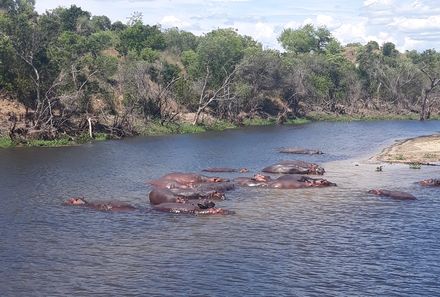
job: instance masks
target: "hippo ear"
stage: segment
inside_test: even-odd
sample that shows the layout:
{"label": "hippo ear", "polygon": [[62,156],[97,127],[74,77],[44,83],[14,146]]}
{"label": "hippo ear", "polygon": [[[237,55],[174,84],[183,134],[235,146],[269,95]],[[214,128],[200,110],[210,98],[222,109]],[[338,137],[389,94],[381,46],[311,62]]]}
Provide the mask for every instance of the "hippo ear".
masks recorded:
{"label": "hippo ear", "polygon": [[207,209],[206,205],[199,203],[196,205],[201,209]]}

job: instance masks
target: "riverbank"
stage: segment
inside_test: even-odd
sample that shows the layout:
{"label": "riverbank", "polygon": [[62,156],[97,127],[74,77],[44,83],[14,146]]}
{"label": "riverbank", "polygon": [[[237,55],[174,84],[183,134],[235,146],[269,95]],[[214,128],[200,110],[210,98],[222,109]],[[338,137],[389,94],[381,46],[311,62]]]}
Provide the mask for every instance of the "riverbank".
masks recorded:
{"label": "riverbank", "polygon": [[436,135],[421,136],[400,141],[385,149],[378,155],[373,158],[374,160],[391,163],[420,164],[440,164],[440,134],[434,134]]}
{"label": "riverbank", "polygon": [[[238,125],[224,121],[219,120],[208,124],[193,125],[185,122],[181,123],[170,123],[163,125],[158,121],[152,121],[141,127],[138,127],[139,135],[142,136],[156,136],[178,134],[184,134],[201,133],[211,131],[222,131],[228,129],[234,129],[246,126],[257,126],[276,125],[276,119],[274,118],[263,119],[259,118],[255,118],[253,119],[245,119],[242,125]],[[15,143],[7,136],[0,137],[0,148],[21,147],[54,147],[78,145],[93,141],[100,141],[114,139],[111,135],[103,133],[94,134],[94,138],[91,138],[87,135],[81,135],[78,137],[72,137],[66,136],[53,140],[30,140],[25,142]],[[286,121],[285,125],[296,125],[308,123],[311,120],[304,118],[300,118],[296,119],[291,119]]]}
{"label": "riverbank", "polygon": [[[201,133],[209,131],[222,131],[228,129],[233,129],[250,126],[262,126],[277,125],[277,120],[274,116],[269,118],[252,118],[244,119],[240,125],[220,120],[212,121],[208,124],[193,125],[187,122],[161,124],[159,121],[153,121],[141,126],[136,129],[140,136],[156,136],[178,134],[182,134]],[[392,120],[418,120],[418,114],[412,114],[397,115],[393,114],[381,114],[339,115],[328,113],[311,113],[303,118],[289,119],[283,125],[299,125],[311,122],[327,121],[336,122],[367,121]],[[65,135],[53,140],[30,140],[23,142],[15,143],[7,136],[0,136],[0,148],[21,147],[54,147],[79,145],[94,141],[100,141],[114,139],[110,134],[100,133],[95,133],[94,138],[90,138],[88,134],[84,134],[76,137]],[[440,120],[440,116],[430,119],[433,120]]]}

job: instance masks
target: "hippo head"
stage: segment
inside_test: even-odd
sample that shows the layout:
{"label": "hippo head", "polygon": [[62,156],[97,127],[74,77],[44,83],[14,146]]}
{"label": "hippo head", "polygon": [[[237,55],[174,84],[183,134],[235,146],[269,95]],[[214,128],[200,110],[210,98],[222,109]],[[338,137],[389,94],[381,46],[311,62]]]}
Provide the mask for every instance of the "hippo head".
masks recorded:
{"label": "hippo head", "polygon": [[419,181],[420,185],[425,186],[440,186],[440,179],[425,179],[427,180]]}
{"label": "hippo head", "polygon": [[336,183],[333,183],[325,179],[315,179],[317,180],[313,180],[312,185],[313,186],[319,187],[324,186],[337,186]]}
{"label": "hippo head", "polygon": [[373,189],[368,191],[369,194],[380,195],[382,194],[382,190],[380,189]]}
{"label": "hippo head", "polygon": [[319,175],[324,175],[325,171],[324,168],[318,166],[315,170],[315,173]]}
{"label": "hippo head", "polygon": [[215,199],[219,199],[224,200],[225,198],[225,194],[222,192],[217,191],[213,191],[210,195],[209,194],[210,198]]}
{"label": "hippo head", "polygon": [[179,196],[176,196],[176,201],[174,202],[179,203],[186,203],[187,201],[187,199],[183,197]]}
{"label": "hippo head", "polygon": [[240,168],[239,171],[241,173],[246,173],[250,171],[246,168]]}
{"label": "hippo head", "polygon": [[227,181],[229,180],[218,177],[211,177],[206,181],[214,183],[218,183]]}
{"label": "hippo head", "polygon": [[69,205],[75,205],[73,206],[83,205],[87,204],[87,202],[84,198],[72,197],[73,198],[69,198],[66,202],[65,200],[64,204]]}
{"label": "hippo head", "polygon": [[260,174],[255,174],[253,178],[251,179],[258,182],[268,182],[271,178],[272,177]]}
{"label": "hippo head", "polygon": [[198,203],[197,206],[201,209],[203,210],[210,209],[215,207],[215,203],[211,201],[205,201],[202,203]]}

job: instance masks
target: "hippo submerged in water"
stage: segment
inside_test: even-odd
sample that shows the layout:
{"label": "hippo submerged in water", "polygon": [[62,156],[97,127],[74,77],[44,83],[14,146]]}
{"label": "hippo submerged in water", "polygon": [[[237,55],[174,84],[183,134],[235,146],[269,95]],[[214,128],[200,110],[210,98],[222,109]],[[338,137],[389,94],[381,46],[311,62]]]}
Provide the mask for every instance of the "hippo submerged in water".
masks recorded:
{"label": "hippo submerged in water", "polygon": [[317,154],[323,154],[323,152],[319,150],[310,149],[298,148],[292,147],[289,147],[285,148],[280,148],[279,151],[280,153],[299,154],[306,154],[310,155]]}
{"label": "hippo submerged in water", "polygon": [[109,201],[89,202],[87,201],[83,198],[79,198],[73,197],[75,198],[69,198],[66,202],[65,200],[64,205],[74,206],[78,206],[90,208],[101,211],[132,211],[137,209],[133,206],[129,204],[122,202]]}
{"label": "hippo submerged in water", "polygon": [[325,187],[336,186],[336,184],[329,181],[325,179],[319,178],[311,178],[306,176],[296,175],[286,175],[280,177],[273,181],[268,184],[268,188],[289,189],[305,188],[314,187]]}
{"label": "hippo submerged in water", "polygon": [[296,175],[288,175],[282,176],[276,179],[273,179],[269,176],[258,174],[251,178],[237,178],[234,180],[238,185],[248,187],[262,187],[266,188],[287,189],[293,189],[313,187],[321,187],[336,186],[336,184],[328,181],[329,180],[318,178],[311,178],[306,176]]}
{"label": "hippo submerged in water", "polygon": [[226,182],[230,180],[218,177],[211,177],[198,174],[194,173],[187,173],[175,172],[162,176],[161,178],[150,181],[149,183],[153,186],[157,188],[193,188],[200,184],[209,183],[215,183]]}
{"label": "hippo submerged in water", "polygon": [[210,200],[220,200],[225,198],[224,191],[230,190],[234,188],[234,184],[227,179],[216,177],[210,177],[193,173],[184,173],[176,172],[165,175],[158,179],[151,181],[150,184],[153,185],[153,189],[149,194],[150,203],[153,205],[153,209],[166,212],[192,214],[200,215],[223,214],[232,214],[234,212],[220,208],[216,208],[215,203]]}
{"label": "hippo submerged in water", "polygon": [[250,178],[246,177],[239,177],[235,179],[234,180],[235,183],[240,186],[249,187],[267,187],[267,184],[272,180],[270,176],[268,176],[260,174],[257,174]]}
{"label": "hippo submerged in water", "polygon": [[216,208],[212,202],[207,202],[205,203],[162,203],[154,206],[153,209],[159,211],[166,212],[183,214],[206,215],[225,215],[234,214],[236,212],[220,208]]}
{"label": "hippo submerged in water", "polygon": [[368,191],[369,194],[372,194],[380,196],[388,197],[399,200],[416,200],[416,197],[410,193],[398,191],[393,191],[381,189],[373,189]]}
{"label": "hippo submerged in water", "polygon": [[295,160],[291,160],[289,161],[283,161],[279,163],[266,167],[261,171],[268,173],[294,174],[311,174],[322,175],[325,173],[325,169],[316,164],[303,161]]}
{"label": "hippo submerged in water", "polygon": [[234,168],[213,167],[212,167],[210,168],[208,168],[201,170],[205,172],[222,173],[227,173],[234,172],[245,173],[249,172],[249,170],[245,168],[236,169]]}
{"label": "hippo submerged in water", "polygon": [[149,194],[149,199],[151,204],[156,205],[163,203],[185,203],[191,200],[200,200],[213,199],[211,200],[218,199],[216,200],[224,199],[224,193],[218,192],[217,191],[201,192],[191,190],[181,189],[153,189]]}
{"label": "hippo submerged in water", "polygon": [[423,186],[434,187],[440,187],[440,179],[425,179],[427,180],[423,180],[418,183]]}

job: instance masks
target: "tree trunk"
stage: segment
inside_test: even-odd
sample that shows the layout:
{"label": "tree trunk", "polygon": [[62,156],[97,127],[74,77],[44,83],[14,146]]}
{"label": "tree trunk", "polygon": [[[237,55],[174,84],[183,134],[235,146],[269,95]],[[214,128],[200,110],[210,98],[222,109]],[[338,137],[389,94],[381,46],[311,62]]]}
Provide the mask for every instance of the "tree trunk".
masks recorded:
{"label": "tree trunk", "polygon": [[90,138],[93,138],[92,124],[91,119],[89,116],[87,120],[88,121],[89,133]]}
{"label": "tree trunk", "polygon": [[193,125],[197,125],[199,120],[200,115],[203,109],[199,107],[194,118]]}

